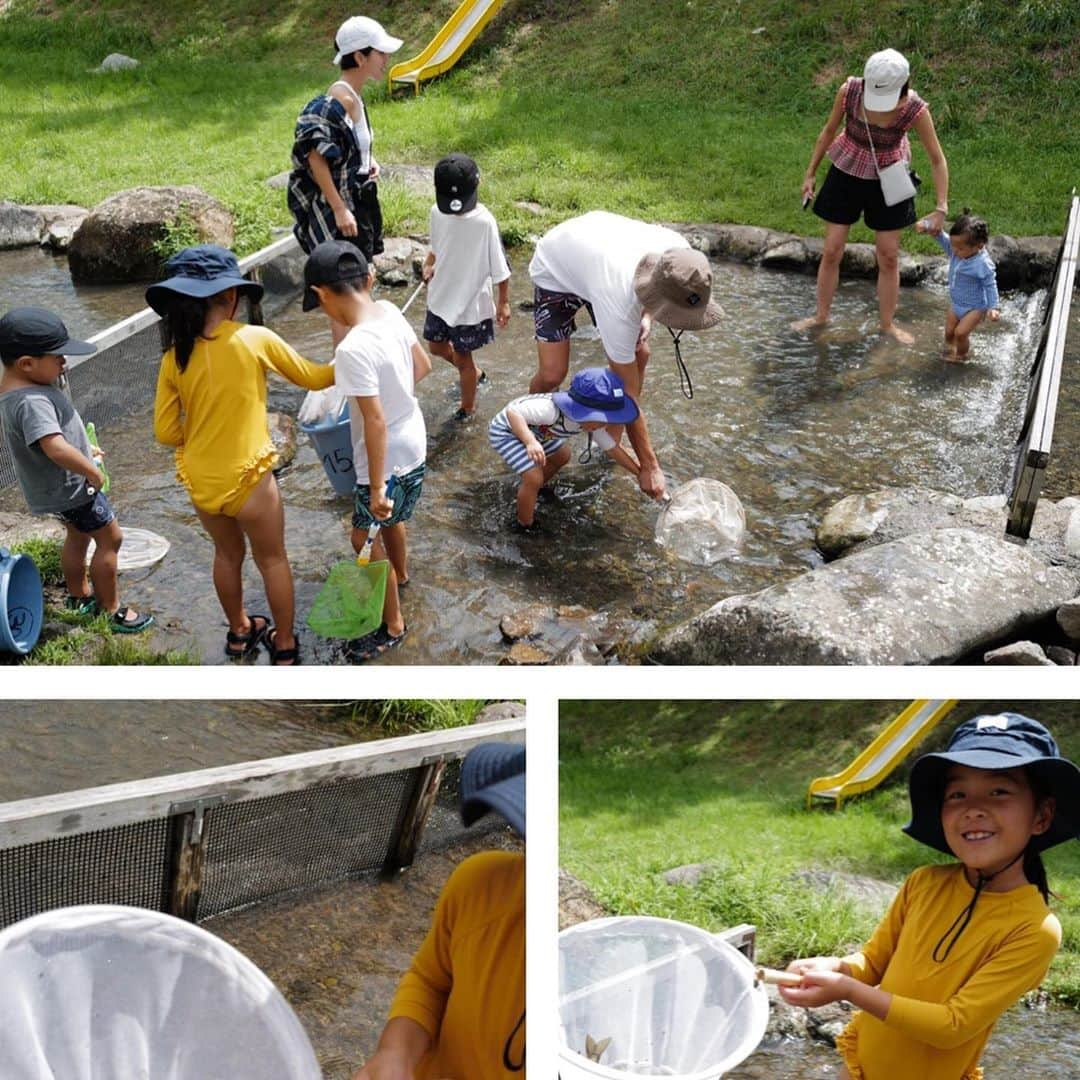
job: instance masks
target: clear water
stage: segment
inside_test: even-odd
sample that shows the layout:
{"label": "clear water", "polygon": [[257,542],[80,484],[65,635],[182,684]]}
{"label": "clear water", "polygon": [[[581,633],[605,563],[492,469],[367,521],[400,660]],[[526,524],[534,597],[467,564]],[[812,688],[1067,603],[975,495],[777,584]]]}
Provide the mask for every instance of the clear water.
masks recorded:
{"label": "clear water", "polygon": [[[995,1026],[981,1061],[987,1078],[1007,1077],[1038,1078],[1042,1080],[1077,1080],[1080,1076],[1080,1019],[1074,1011],[1062,1009],[1029,1009],[1021,1005],[1008,1011]],[[724,1076],[730,1080],[809,1080],[835,1077],[840,1061],[836,1051],[822,1043],[799,1039],[790,1039],[763,1045],[739,1067]]]}
{"label": "clear water", "polygon": [[347,735],[324,703],[272,701],[203,701],[199,700],[113,701],[91,699],[79,701],[0,701],[0,757],[6,764],[0,779],[0,803],[86,788],[324,748],[359,741],[353,728]]}
{"label": "clear water", "polygon": [[[684,337],[683,352],[697,390],[691,402],[682,397],[667,332],[656,328],[644,400],[654,445],[672,485],[701,474],[725,481],[737,492],[748,514],[748,537],[739,556],[708,568],[692,567],[657,547],[652,537],[657,511],[629,477],[605,460],[567,466],[558,479],[558,502],[540,508],[543,532],[524,537],[509,532],[515,482],[486,442],[486,420],[526,387],[536,365],[530,313],[516,309],[511,327],[478,356],[492,383],[480,394],[478,419],[463,425],[451,420],[457,401],[456,372],[442,361],[418,390],[429,431],[428,480],[410,531],[412,584],[402,597],[411,635],[386,663],[494,663],[507,653],[497,625],[500,616],[530,603],[579,604],[605,615],[623,640],[683,619],[727,595],[760,589],[820,563],[812,535],[822,512],[842,495],[896,484],[921,484],[964,496],[1002,492],[1006,483],[1043,296],[1013,295],[1004,299],[1002,323],[976,333],[971,363],[943,364],[939,352],[946,300],[943,286],[902,291],[901,321],[917,335],[909,349],[875,335],[876,299],[871,282],[844,282],[838,291],[833,327],[818,339],[791,333],[789,321],[812,310],[814,279],[724,263],[717,266],[717,294],[728,315],[715,331]],[[151,405],[122,423],[100,430],[122,523],[162,532],[174,545],[161,567],[126,576],[124,599],[156,611],[168,644],[192,644],[207,663],[221,663],[224,622],[209,580],[212,550],[173,474],[171,453],[151,440]],[[348,555],[348,501],[334,497],[312,447],[303,436],[296,461],[281,477],[301,622],[330,566]],[[90,333],[141,305],[141,288],[125,289],[120,311],[97,292],[72,288],[63,262],[33,251],[0,254],[0,308],[25,295],[50,298],[76,333]],[[1048,494],[1079,492],[1080,390],[1066,368]],[[270,324],[304,354],[325,359],[331,348],[324,318],[293,301]],[[587,327],[574,345],[573,368],[604,362],[596,333]],[[309,632],[305,636],[305,662],[339,662],[340,647]],[[303,393],[275,384],[272,406],[294,413]],[[512,294],[515,306],[529,297],[524,258],[516,258]],[[265,611],[260,581],[248,566],[249,608]],[[21,508],[18,491],[0,492],[0,510]],[[421,296],[408,315],[419,330],[424,314]],[[382,292],[401,304],[409,289]],[[51,275],[66,282],[52,291],[43,282]]]}

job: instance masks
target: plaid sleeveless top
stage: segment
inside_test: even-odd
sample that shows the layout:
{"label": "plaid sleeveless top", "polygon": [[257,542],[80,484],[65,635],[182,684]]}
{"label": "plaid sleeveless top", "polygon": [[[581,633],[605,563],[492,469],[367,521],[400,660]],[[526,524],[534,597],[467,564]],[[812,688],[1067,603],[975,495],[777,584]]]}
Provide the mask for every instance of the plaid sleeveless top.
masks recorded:
{"label": "plaid sleeveless top", "polygon": [[[845,126],[829,147],[826,155],[840,170],[850,175],[865,179],[875,179],[877,175],[871,151],[863,109],[863,78],[852,75],[845,83]],[[917,94],[909,90],[892,125],[888,127],[871,126],[874,150],[879,168],[884,168],[900,160],[910,161],[911,155],[907,132],[928,105]]]}

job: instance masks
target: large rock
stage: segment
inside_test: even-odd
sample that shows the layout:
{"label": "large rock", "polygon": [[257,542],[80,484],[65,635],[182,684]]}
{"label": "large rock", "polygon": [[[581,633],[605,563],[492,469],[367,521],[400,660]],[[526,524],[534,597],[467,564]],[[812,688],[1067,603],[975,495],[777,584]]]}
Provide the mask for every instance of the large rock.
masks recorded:
{"label": "large rock", "polygon": [[36,245],[40,242],[45,226],[43,217],[37,209],[5,201],[0,201],[0,249],[8,249]]}
{"label": "large rock", "polygon": [[1080,576],[1064,568],[1051,566],[1023,548],[998,538],[966,529],[936,529],[924,536],[904,537],[816,569],[755,594],[730,597],[658,638],[651,651],[652,659],[671,664],[925,664],[955,661],[982,646],[994,644],[1052,613],[1080,590]]}
{"label": "large rock", "polygon": [[[856,553],[872,546],[912,535],[922,535],[939,528],[969,528],[987,532],[997,537],[1004,537],[1007,517],[1006,498],[1001,495],[964,498],[926,488],[910,487],[882,489],[872,492],[847,496],[831,506],[824,514],[816,532],[816,544],[827,558]],[[1067,547],[1068,526],[1077,509],[1065,502],[1056,504],[1048,500],[1039,500],[1027,546],[1045,558],[1067,562],[1076,560]]]}
{"label": "large rock", "polygon": [[32,207],[43,216],[43,234],[40,240],[41,246],[56,252],[65,252],[69,250],[71,241],[75,233],[89,212],[86,208],[72,204],[58,204]]}
{"label": "large rock", "polygon": [[63,541],[66,535],[66,529],[60,521],[50,516],[38,516],[27,513],[14,511],[0,513],[0,546],[9,546],[19,542],[34,539]]}
{"label": "large rock", "polygon": [[110,283],[152,280],[160,276],[163,261],[154,246],[166,241],[170,225],[190,228],[197,242],[231,247],[234,235],[233,217],[224,205],[195,186],[186,186],[140,187],[121,192],[105,200],[93,209],[75,233],[70,245],[69,262],[73,280],[80,283]]}
{"label": "large rock", "polygon": [[419,268],[422,264],[427,252],[426,247],[418,241],[409,237],[386,237],[384,241],[384,251],[374,257],[374,264],[377,279],[380,283],[388,285],[403,285],[419,278]]}

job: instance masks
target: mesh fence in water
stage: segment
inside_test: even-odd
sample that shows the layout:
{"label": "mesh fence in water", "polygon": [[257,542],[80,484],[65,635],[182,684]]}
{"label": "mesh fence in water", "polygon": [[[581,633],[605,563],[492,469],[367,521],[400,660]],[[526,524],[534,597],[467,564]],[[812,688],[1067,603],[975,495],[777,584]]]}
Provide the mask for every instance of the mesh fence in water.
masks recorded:
{"label": "mesh fence in water", "polygon": [[[32,915],[60,907],[91,903],[125,904],[169,912],[199,921],[295,890],[395,869],[408,864],[414,852],[449,846],[466,832],[458,813],[460,760],[472,746],[488,740],[523,740],[524,720],[507,720],[365,744],[0,805],[0,929]],[[469,832],[501,827],[501,819],[492,814]],[[438,792],[430,804],[422,797],[440,773]],[[116,817],[126,819],[103,828],[91,826]]]}
{"label": "mesh fence in water", "polygon": [[[105,425],[143,408],[154,399],[159,365],[164,348],[164,325],[152,309],[146,309],[92,336],[89,340],[99,350],[88,357],[73,357],[68,360],[67,390],[83,420]],[[262,270],[277,259],[283,264],[298,256],[299,248],[291,234],[240,260],[241,272],[256,281],[266,277],[265,287],[287,291],[297,289],[295,278],[284,266],[276,272],[263,274]],[[14,485],[16,478],[10,452],[0,431],[0,489]],[[243,302],[235,317],[261,323],[261,309]]]}

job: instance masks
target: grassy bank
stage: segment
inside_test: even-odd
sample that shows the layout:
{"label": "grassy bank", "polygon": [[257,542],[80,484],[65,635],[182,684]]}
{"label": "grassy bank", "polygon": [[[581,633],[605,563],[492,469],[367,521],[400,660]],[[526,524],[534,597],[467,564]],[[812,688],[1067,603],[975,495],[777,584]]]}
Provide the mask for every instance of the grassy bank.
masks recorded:
{"label": "grassy bank", "polygon": [[125,665],[160,666],[195,665],[201,662],[196,652],[186,649],[160,649],[155,647],[155,631],[138,635],[116,635],[109,629],[109,616],[103,614],[90,618],[66,610],[63,605],[65,590],[60,561],[61,544],[55,540],[29,539],[8,545],[13,554],[25,554],[34,561],[45,587],[45,630],[35,646],[27,656],[19,658],[7,653],[0,653],[0,662],[22,664],[26,666],[67,666],[78,665],[121,666]]}
{"label": "grassy bank", "polygon": [[[952,171],[952,206],[972,205],[988,217],[993,231],[1019,235],[1060,232],[1066,192],[1077,181],[1080,36],[1080,7],[1065,0],[973,0],[945,6],[926,0],[799,2],[784,0],[623,0],[619,3],[511,0],[456,70],[414,97],[387,100],[384,86],[368,88],[380,160],[429,164],[453,148],[473,153],[484,171],[483,195],[511,239],[522,238],[572,214],[598,206],[656,220],[740,221],[818,236],[821,224],[799,210],[798,189],[811,147],[840,81],[888,43],[910,56],[915,87],[930,103]],[[266,189],[264,179],[287,168],[293,124],[299,107],[333,78],[331,42],[341,13],[310,1],[199,0],[182,8],[124,0],[14,0],[0,19],[0,133],[7,151],[0,165],[0,191],[17,202],[95,202],[136,184],[195,183],[226,202],[238,218],[237,248],[250,250],[266,239],[270,225],[288,223],[283,192]],[[456,5],[450,0],[408,6],[375,0],[364,7],[406,41],[402,57],[418,52]],[[385,198],[389,231],[426,229],[428,200],[389,189]],[[113,50],[137,57],[140,68],[105,76],[88,73]],[[541,204],[539,217],[512,205],[524,199]],[[912,234],[908,247],[937,251]],[[916,146],[916,165],[928,176],[925,155]],[[933,206],[928,183],[919,208]]]}
{"label": "grassy bank", "polygon": [[[841,812],[804,809],[809,780],[841,769],[906,703],[903,702],[615,702],[563,703],[560,733],[560,863],[590,886],[611,912],[659,914],[716,930],[746,921],[758,924],[760,960],[781,966],[797,955],[836,954],[865,941],[877,921],[846,899],[808,889],[795,875],[802,870],[839,870],[899,883],[914,867],[947,859],[904,836],[899,827],[909,819],[905,768],[877,791],[848,803]],[[1080,1008],[1080,843],[1059,846],[1044,855],[1057,913],[1064,927],[1064,942],[1044,987],[1059,1000]],[[957,722],[976,713],[1013,709],[1042,719],[1056,735],[1066,756],[1080,760],[1080,720],[1074,702],[962,702],[920,749],[939,749]],[[667,886],[661,872],[676,866],[704,862],[713,868],[698,887]]]}

